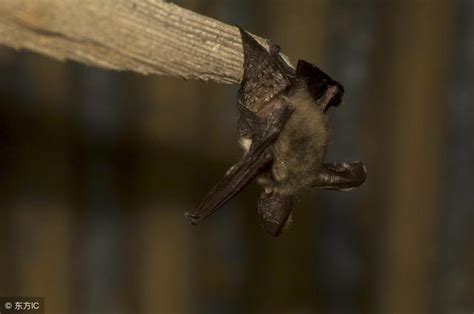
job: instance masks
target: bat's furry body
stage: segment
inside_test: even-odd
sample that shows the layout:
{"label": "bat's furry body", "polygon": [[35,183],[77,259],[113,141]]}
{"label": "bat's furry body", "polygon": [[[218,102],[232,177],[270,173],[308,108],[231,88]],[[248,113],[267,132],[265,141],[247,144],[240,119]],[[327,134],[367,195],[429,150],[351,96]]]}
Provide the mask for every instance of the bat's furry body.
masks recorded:
{"label": "bat's furry body", "polygon": [[319,109],[315,105],[312,97],[305,88],[297,87],[292,87],[289,92],[287,97],[288,101],[295,109],[285,126],[272,146],[273,160],[270,179],[266,176],[262,176],[259,181],[265,188],[268,193],[270,188],[276,193],[287,195],[292,195],[301,190],[310,186],[316,179],[324,155],[326,151],[329,133],[327,116]]}
{"label": "bat's furry body", "polygon": [[360,162],[323,164],[329,135],[328,126],[327,109],[340,103],[344,88],[315,66],[303,60],[299,61],[296,70],[290,67],[281,57],[277,46],[270,42],[270,51],[266,50],[249,34],[241,28],[242,41],[244,50],[244,76],[238,96],[239,114],[238,128],[241,137],[239,142],[245,152],[244,157],[227,171],[225,175],[200,204],[195,212],[187,215],[191,223],[197,224],[222,206],[255,178],[265,188],[258,202],[258,209],[264,228],[274,235],[280,234],[291,218],[293,194],[309,187],[344,190],[361,185],[365,178],[365,168]]}

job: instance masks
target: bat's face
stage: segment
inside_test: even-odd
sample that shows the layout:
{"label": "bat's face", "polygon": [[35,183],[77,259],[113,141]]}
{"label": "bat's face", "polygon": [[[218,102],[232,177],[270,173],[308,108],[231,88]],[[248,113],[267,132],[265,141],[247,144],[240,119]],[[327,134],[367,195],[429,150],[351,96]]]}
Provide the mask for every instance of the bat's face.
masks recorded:
{"label": "bat's face", "polygon": [[327,111],[329,107],[339,105],[344,91],[342,85],[335,81],[315,66],[303,60],[299,61],[296,70],[290,67],[281,57],[277,46],[270,43],[270,51],[266,50],[241,28],[244,51],[244,76],[238,96],[240,142],[245,152],[243,158],[229,169],[224,176],[202,201],[195,212],[185,214],[191,224],[197,224],[216,211],[257,177],[264,190],[257,204],[263,227],[272,235],[279,235],[289,223],[292,211],[293,195],[309,187],[342,190],[361,185],[365,178],[365,169],[361,163],[322,164],[328,141],[328,133]]}

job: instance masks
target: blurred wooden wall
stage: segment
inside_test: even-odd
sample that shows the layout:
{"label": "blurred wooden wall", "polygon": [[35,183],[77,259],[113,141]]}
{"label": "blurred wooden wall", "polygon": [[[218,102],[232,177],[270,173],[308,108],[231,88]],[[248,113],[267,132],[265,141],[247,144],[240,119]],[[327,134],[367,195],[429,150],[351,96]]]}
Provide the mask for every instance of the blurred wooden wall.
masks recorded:
{"label": "blurred wooden wall", "polygon": [[317,64],[346,86],[345,103],[331,111],[333,134],[329,159],[362,159],[370,172],[363,188],[346,194],[312,192],[297,201],[293,229],[278,240],[266,235],[258,223],[255,202],[260,188],[252,187],[204,225],[195,228],[184,223],[183,212],[192,208],[241,153],[237,146],[235,94],[238,87],[102,71],[53,61],[36,55],[0,49],[0,209],[2,225],[0,232],[0,295],[44,295],[48,313],[434,313],[462,313],[474,306],[474,275],[472,194],[468,187],[473,175],[472,106],[472,6],[468,0],[448,1],[295,1],[215,1],[185,0],[181,5],[241,26],[276,41],[295,62],[299,57]]}
{"label": "blurred wooden wall", "polygon": [[72,190],[73,169],[71,163],[69,118],[66,113],[67,109],[62,105],[68,98],[68,87],[67,68],[62,64],[38,56],[26,55],[20,57],[7,50],[10,61],[2,66],[2,85],[0,135],[1,174],[0,189],[1,200],[2,230],[0,296],[44,296],[48,303],[48,309],[54,313],[64,313],[72,310],[74,260],[73,255],[73,245],[75,229]]}
{"label": "blurred wooden wall", "polygon": [[443,178],[442,208],[440,215],[439,232],[437,236],[437,263],[436,290],[438,294],[436,305],[440,313],[462,313],[472,311],[474,295],[473,251],[474,243],[474,213],[473,209],[474,199],[470,182],[474,176],[474,147],[472,138],[466,134],[472,133],[472,122],[474,118],[473,94],[472,83],[474,79],[473,39],[474,35],[474,2],[466,0],[456,2],[456,30],[453,37],[453,47],[455,51],[452,61],[448,95],[447,99],[445,144]]}
{"label": "blurred wooden wall", "polygon": [[[385,199],[386,203],[382,224],[386,236],[380,243],[382,247],[382,266],[380,276],[380,311],[384,313],[429,313],[434,311],[432,299],[434,294],[435,240],[440,208],[442,183],[441,175],[443,146],[445,130],[446,102],[449,93],[450,67],[453,54],[454,7],[452,2],[444,1],[427,2],[416,1],[392,3],[384,6],[380,16],[382,23],[379,43],[384,44],[380,49],[381,54],[378,60],[382,64],[374,69],[386,72],[378,77],[385,82],[381,95],[378,99],[386,108],[384,114],[390,122],[387,139],[381,148],[382,141],[378,141],[379,149],[388,149],[389,155],[379,174],[388,177],[384,179],[388,194]],[[380,124],[380,117],[374,117],[378,128]]]}

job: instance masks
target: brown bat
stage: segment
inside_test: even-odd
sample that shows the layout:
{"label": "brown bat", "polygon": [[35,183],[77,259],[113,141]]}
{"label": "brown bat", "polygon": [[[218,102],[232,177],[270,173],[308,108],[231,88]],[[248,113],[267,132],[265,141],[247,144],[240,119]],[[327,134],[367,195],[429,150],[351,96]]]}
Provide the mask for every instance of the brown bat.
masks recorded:
{"label": "brown bat", "polygon": [[335,81],[317,67],[303,60],[298,61],[296,70],[289,66],[280,55],[278,46],[269,41],[269,52],[241,27],[240,29],[244,53],[244,75],[238,95],[238,105],[239,111],[238,128],[240,136],[240,144],[245,152],[242,159],[232,166],[201,202],[194,212],[184,214],[191,224],[196,225],[215,212],[236,195],[247,185],[255,179],[264,187],[257,205],[263,226],[270,234],[276,236],[282,233],[291,221],[292,203],[295,194],[309,188],[327,189],[345,191],[359,186],[365,181],[366,173],[364,165],[359,162],[323,163],[329,136],[327,112],[329,108],[340,104],[344,90],[341,84]]}

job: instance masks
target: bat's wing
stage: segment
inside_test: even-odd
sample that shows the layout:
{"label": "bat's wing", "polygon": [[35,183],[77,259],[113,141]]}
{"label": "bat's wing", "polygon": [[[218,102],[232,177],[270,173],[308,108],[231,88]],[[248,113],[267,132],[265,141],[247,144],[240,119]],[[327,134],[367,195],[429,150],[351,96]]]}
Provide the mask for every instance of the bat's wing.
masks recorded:
{"label": "bat's wing", "polygon": [[[194,212],[185,214],[185,216],[191,224],[195,225],[214,213],[227,202],[236,195],[257,176],[263,172],[272,163],[272,155],[269,148],[278,136],[293,111],[291,106],[283,100],[276,102],[272,111],[267,117],[263,118],[254,115],[252,120],[259,125],[253,125],[259,130],[258,135],[255,136],[249,151],[240,161],[233,165],[207,195],[198,206]],[[250,115],[254,113],[249,111],[246,114]]]}
{"label": "bat's wing", "polygon": [[318,177],[313,187],[320,189],[338,190],[340,191],[349,190],[359,186],[366,180],[366,169],[363,163],[359,162],[341,162],[339,163],[322,163]]}
{"label": "bat's wing", "polygon": [[[185,214],[190,223],[197,224],[214,213],[237,194],[256,177],[269,167],[272,161],[272,155],[269,148],[281,131],[293,110],[289,103],[282,97],[274,98],[289,86],[289,79],[294,74],[292,70],[280,56],[278,46],[271,43],[269,52],[258,43],[251,35],[239,27],[241,34],[244,53],[244,75],[238,95],[239,115],[239,131],[241,135],[246,135],[253,140],[250,149],[239,162],[232,166],[202,201],[194,212]],[[265,114],[257,115],[258,111],[265,106]]]}
{"label": "bat's wing", "polygon": [[294,75],[294,71],[282,58],[279,53],[279,47],[269,41],[270,51],[268,51],[262,46],[247,32],[243,29],[239,27],[241,35],[244,54],[244,72],[243,77],[238,95],[238,103],[253,112],[257,112],[266,104],[278,94],[287,88],[290,83],[290,77]]}

